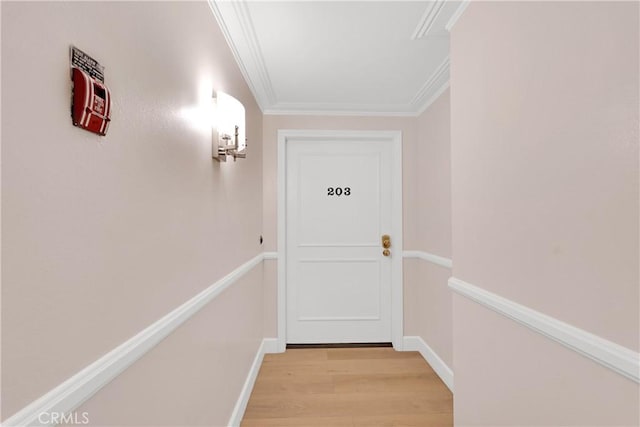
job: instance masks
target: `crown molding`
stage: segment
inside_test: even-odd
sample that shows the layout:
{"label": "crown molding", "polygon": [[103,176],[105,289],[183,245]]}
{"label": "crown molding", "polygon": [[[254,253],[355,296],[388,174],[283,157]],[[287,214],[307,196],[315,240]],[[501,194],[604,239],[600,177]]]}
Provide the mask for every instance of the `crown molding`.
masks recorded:
{"label": "crown molding", "polygon": [[414,112],[394,112],[360,111],[328,110],[265,110],[262,114],[269,116],[337,116],[370,117],[417,117],[418,114]]}
{"label": "crown molding", "polygon": [[389,109],[389,105],[382,104],[365,106],[361,105],[337,104],[324,104],[304,103],[296,104],[285,103],[281,104],[277,104],[271,108],[262,111],[264,115],[289,115],[293,116],[297,115],[306,116],[360,116],[405,117],[413,117],[417,116],[416,112],[410,110],[408,105],[400,105],[397,110]]}
{"label": "crown molding", "polygon": [[434,0],[427,8],[424,13],[417,25],[411,38],[414,40],[422,38],[427,36],[432,28],[438,16],[440,15],[447,0]]}
{"label": "crown molding", "polygon": [[445,26],[446,30],[450,32],[453,27],[464,12],[468,6],[470,2],[470,0],[461,0],[460,4],[449,20]]}
{"label": "crown molding", "polygon": [[433,92],[431,96],[427,99],[423,105],[418,111],[416,115],[418,116],[425,112],[450,86],[450,82],[448,78],[442,85],[442,86]]}
{"label": "crown molding", "polygon": [[352,111],[338,110],[264,110],[264,116],[325,116],[330,117],[334,116],[345,117],[417,117],[419,113],[409,112],[387,111],[364,111],[356,110]]}
{"label": "crown molding", "polygon": [[449,66],[450,64],[449,57],[447,56],[416,94],[410,104],[413,111],[418,115],[425,111],[428,107],[449,85]]}
{"label": "crown molding", "polygon": [[[246,1],[242,0],[222,2],[217,0],[208,0],[209,5],[241,72],[255,99],[262,111],[276,103],[276,97],[260,46]],[[232,12],[223,12],[217,3],[223,3],[231,8]],[[232,34],[242,36],[233,38]]]}
{"label": "crown molding", "polygon": [[423,113],[449,86],[449,57],[447,56],[416,94],[409,104],[369,104],[317,103],[278,103],[262,112],[266,115],[309,115],[332,116],[377,116],[400,117],[416,117]]}
{"label": "crown molding", "polygon": [[[268,115],[313,115],[336,116],[369,116],[414,117],[420,115],[448,86],[449,61],[448,56],[419,90],[408,104],[356,104],[334,103],[294,103],[278,102],[253,23],[247,1],[243,0],[230,1],[216,0],[208,0],[209,5],[242,74],[263,114]],[[414,39],[427,36],[445,6],[451,0],[436,0],[424,14],[414,33]]]}

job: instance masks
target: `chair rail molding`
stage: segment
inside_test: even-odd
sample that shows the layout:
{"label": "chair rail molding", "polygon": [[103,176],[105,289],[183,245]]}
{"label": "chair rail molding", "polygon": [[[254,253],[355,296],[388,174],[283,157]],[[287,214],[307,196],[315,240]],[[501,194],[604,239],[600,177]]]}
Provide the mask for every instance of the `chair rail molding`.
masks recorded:
{"label": "chair rail molding", "polygon": [[264,252],[264,260],[277,260],[278,258],[278,252]]}
{"label": "chair rail molding", "polygon": [[448,282],[450,288],[457,293],[474,301],[533,330],[602,365],[640,384],[640,354],[634,351],[571,325],[478,287],[454,277],[451,277]]}
{"label": "chair rail molding", "polygon": [[417,250],[406,250],[402,253],[403,258],[410,259],[419,259],[430,262],[437,265],[447,268],[451,269],[453,264],[452,260],[448,258],[443,257],[426,252]]}
{"label": "chair rail molding", "polygon": [[[51,426],[55,424],[41,422],[39,416],[43,413],[60,413],[68,414],[94,395],[103,387],[153,348],[168,335],[198,312],[210,302],[265,259],[266,253],[259,253],[204,290],[166,315],[60,384],[7,419],[1,425],[5,427],[16,426]],[[255,379],[251,380],[255,368],[252,367],[240,397],[239,402],[234,410],[234,414],[243,412],[247,402],[242,406],[242,399],[247,387],[252,386]],[[261,358],[264,353],[274,352],[275,340],[264,340],[259,349],[256,358]]]}

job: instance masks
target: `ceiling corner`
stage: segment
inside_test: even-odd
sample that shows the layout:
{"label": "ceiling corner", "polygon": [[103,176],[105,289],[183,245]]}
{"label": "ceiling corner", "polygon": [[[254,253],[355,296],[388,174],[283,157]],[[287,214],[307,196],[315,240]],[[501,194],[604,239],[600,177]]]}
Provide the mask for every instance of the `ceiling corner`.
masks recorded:
{"label": "ceiling corner", "polygon": [[464,12],[468,6],[470,2],[470,0],[461,0],[459,5],[455,11],[450,18],[445,26],[446,30],[450,32],[457,21]]}
{"label": "ceiling corner", "polygon": [[415,111],[420,114],[426,110],[449,85],[449,67],[450,65],[449,56],[447,56],[416,94],[410,104],[413,111]]}
{"label": "ceiling corner", "polygon": [[419,21],[413,34],[412,37],[413,40],[419,39],[427,36],[434,26],[436,20],[442,11],[445,4],[447,0],[436,0],[430,3],[425,12]]}
{"label": "ceiling corner", "polygon": [[208,0],[209,5],[242,74],[262,111],[267,110],[277,103],[277,99],[267,69],[246,1],[230,1]]}

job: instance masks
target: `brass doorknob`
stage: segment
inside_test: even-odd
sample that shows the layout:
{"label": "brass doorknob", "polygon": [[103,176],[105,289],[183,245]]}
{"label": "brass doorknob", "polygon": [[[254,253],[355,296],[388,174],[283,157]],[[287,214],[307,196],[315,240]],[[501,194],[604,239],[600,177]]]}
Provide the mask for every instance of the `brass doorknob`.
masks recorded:
{"label": "brass doorknob", "polygon": [[382,247],[386,249],[388,249],[391,245],[391,240],[389,235],[383,235],[381,239],[382,239]]}
{"label": "brass doorknob", "polygon": [[389,249],[384,249],[383,251],[383,255],[388,257],[389,255],[390,257],[390,253]]}

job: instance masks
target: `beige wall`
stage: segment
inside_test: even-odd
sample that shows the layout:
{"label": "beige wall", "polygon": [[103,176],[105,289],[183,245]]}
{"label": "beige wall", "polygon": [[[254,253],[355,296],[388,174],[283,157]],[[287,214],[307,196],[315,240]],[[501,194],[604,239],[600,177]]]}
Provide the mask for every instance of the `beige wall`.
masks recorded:
{"label": "beige wall", "polygon": [[[264,183],[264,216],[265,250],[276,250],[277,230],[277,133],[278,129],[369,130],[401,130],[403,134],[403,195],[404,249],[425,251],[445,257],[450,257],[451,250],[450,219],[450,169],[449,165],[450,149],[449,122],[450,111],[449,92],[445,91],[419,118],[367,117],[349,117],[339,116],[329,117],[265,115],[263,131],[264,151],[263,165]],[[452,367],[451,293],[446,282],[451,273],[449,269],[418,260],[404,260],[404,335],[420,335],[448,365]],[[276,302],[277,294],[276,261],[265,261],[265,335],[276,337],[277,333]]]}
{"label": "beige wall", "polygon": [[419,166],[417,172],[419,182],[416,200],[418,212],[418,242],[416,248],[423,251],[447,258],[451,258],[451,170],[450,111],[451,107],[450,98],[450,90],[446,89],[417,119],[418,127],[418,143],[416,147],[417,162]]}
{"label": "beige wall", "polygon": [[263,312],[264,316],[263,321],[263,331],[264,337],[271,338],[278,338],[277,311],[277,260],[265,260],[263,264]]}
{"label": "beige wall", "polygon": [[[262,226],[261,115],[206,2],[110,2],[20,3],[2,2],[2,419],[7,417],[183,303],[261,251],[258,241]],[[260,267],[228,291],[86,404],[93,423],[225,424],[262,336],[262,272]],[[77,45],[106,66],[105,76],[114,98],[113,120],[107,137],[100,137],[73,127],[69,115],[70,86],[68,56],[69,44]],[[250,149],[247,159],[220,165],[210,158],[210,126],[190,122],[195,106],[210,99],[213,88],[235,95],[246,106]]]}
{"label": "beige wall", "polygon": [[[453,276],[637,351],[639,330],[638,171],[638,2],[472,2],[453,29],[451,37]],[[601,366],[457,295],[454,301],[454,367],[456,388],[455,417],[457,425],[638,425],[638,385]]]}
{"label": "beige wall", "polygon": [[[417,118],[418,134],[415,156],[419,166],[416,172],[417,185],[415,202],[411,208],[417,208],[417,242],[415,247],[406,247],[451,259],[451,192],[450,169],[450,94],[448,89]],[[415,267],[406,267],[405,289],[410,293],[405,296],[405,335],[419,335],[438,355],[448,366],[452,367],[453,358],[452,329],[452,307],[451,292],[446,283],[451,274],[450,269],[422,260],[407,260],[404,264],[413,263]]]}
{"label": "beige wall", "polygon": [[[452,86],[419,118],[262,116],[205,2],[2,3],[2,420],[155,321],[262,250],[276,251],[277,129],[401,130],[403,134],[404,248],[455,258],[454,276],[638,351],[638,3],[472,3],[452,32]],[[638,425],[638,385],[460,296],[451,297],[445,283],[449,270],[418,260],[405,260],[405,335],[420,335],[455,372],[457,425]],[[220,296],[82,406],[94,425],[225,425],[262,336],[276,336],[276,261],[266,261]],[[103,62],[114,99],[113,122],[107,137],[101,138],[72,127],[69,116],[68,44],[74,44]],[[195,125],[188,119],[215,87],[238,97],[247,107],[249,158],[221,165],[211,161],[209,127]],[[261,232],[265,238],[264,249],[257,242]]]}
{"label": "beige wall", "polygon": [[455,379],[454,418],[456,426],[546,426],[550,427],[567,426],[578,426],[627,427],[638,426],[638,388],[636,383],[545,337],[459,295],[454,294],[454,367]]}
{"label": "beige wall", "polygon": [[258,266],[206,306],[185,324],[171,334],[140,361],[117,377],[90,400],[74,411],[79,414],[86,412],[93,426],[226,426],[256,352],[256,344],[262,337],[262,330],[257,327],[262,319],[261,301],[253,296],[259,294],[262,269]]}

